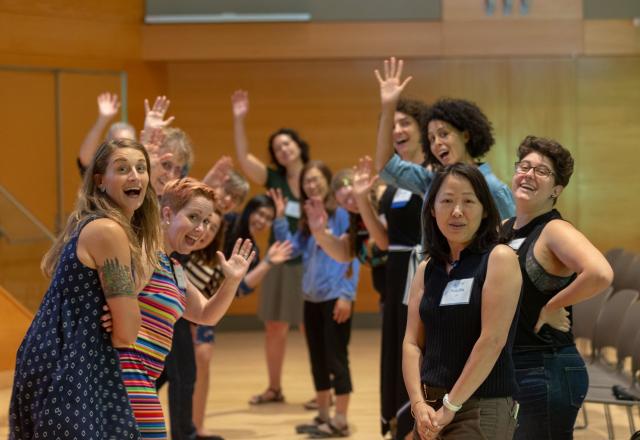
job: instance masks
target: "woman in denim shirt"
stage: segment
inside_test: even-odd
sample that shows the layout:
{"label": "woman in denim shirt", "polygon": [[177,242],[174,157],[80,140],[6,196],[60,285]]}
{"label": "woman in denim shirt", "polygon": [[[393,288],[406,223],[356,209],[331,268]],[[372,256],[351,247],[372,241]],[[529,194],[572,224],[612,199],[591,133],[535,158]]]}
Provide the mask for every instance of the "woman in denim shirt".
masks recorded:
{"label": "woman in denim shirt", "polygon": [[[280,241],[289,240],[293,246],[293,256],[302,255],[303,270],[304,324],[319,412],[311,424],[304,424],[296,427],[297,433],[308,433],[313,437],[340,437],[349,435],[347,412],[352,387],[348,356],[348,346],[351,330],[352,305],[355,299],[359,273],[359,263],[355,259],[348,263],[340,263],[331,258],[319,247],[310,231],[315,226],[309,223],[326,221],[327,227],[338,237],[349,229],[349,214],[343,209],[337,206],[330,191],[331,173],[325,164],[319,161],[310,161],[302,170],[300,179],[301,201],[304,205],[322,204],[328,213],[328,218],[310,217],[304,209],[296,234],[291,234],[284,216],[285,202],[280,191],[271,190],[270,194],[276,205],[276,219],[273,225],[275,238]],[[329,412],[332,387],[336,396],[335,416],[330,419]]]}
{"label": "woman in denim shirt", "polygon": [[458,162],[475,165],[484,176],[501,218],[505,219],[515,215],[514,201],[509,187],[494,175],[488,163],[478,160],[488,152],[495,142],[490,121],[474,103],[465,100],[444,98],[430,106],[421,124],[423,147],[426,160],[432,167],[424,167],[419,164],[408,162],[393,154],[393,141],[392,137],[394,112],[401,95],[411,76],[401,81],[403,61],[392,58],[384,63],[384,74],[374,71],[379,82],[382,111],[378,131],[375,164],[382,178],[389,184],[406,189],[425,198],[435,176],[434,170]]}

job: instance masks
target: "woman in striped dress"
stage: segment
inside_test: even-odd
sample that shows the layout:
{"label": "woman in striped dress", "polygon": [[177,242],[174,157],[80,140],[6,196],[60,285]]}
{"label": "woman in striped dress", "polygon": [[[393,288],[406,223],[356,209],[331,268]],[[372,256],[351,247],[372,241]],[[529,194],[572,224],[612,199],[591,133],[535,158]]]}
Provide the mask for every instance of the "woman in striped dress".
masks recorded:
{"label": "woman in striped dress", "polygon": [[208,301],[186,277],[181,265],[169,256],[173,253],[188,254],[194,249],[207,227],[210,216],[214,209],[215,196],[211,188],[193,179],[186,178],[167,183],[161,201],[161,216],[163,231],[163,248],[159,255],[159,262],[146,286],[137,296],[142,317],[142,321],[136,342],[130,346],[118,349],[125,384],[139,429],[143,439],[167,439],[167,433],[162,408],[159,401],[155,383],[163,368],[165,358],[171,347],[174,323],[182,316],[194,323],[213,325],[219,321],[230,305],[237,289],[255,255],[250,240],[237,241],[228,260],[219,251],[218,256],[225,279],[215,294]]}

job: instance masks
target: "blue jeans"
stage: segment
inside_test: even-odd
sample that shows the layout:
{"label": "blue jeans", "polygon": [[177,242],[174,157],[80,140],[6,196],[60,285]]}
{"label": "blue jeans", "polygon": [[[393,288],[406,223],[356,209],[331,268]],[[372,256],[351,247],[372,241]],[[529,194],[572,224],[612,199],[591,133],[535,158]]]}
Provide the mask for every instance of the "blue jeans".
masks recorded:
{"label": "blue jeans", "polygon": [[514,439],[519,440],[572,439],[575,421],[588,389],[588,376],[585,364],[574,345],[553,350],[513,353],[513,357],[519,389],[515,397],[520,404],[518,423]]}

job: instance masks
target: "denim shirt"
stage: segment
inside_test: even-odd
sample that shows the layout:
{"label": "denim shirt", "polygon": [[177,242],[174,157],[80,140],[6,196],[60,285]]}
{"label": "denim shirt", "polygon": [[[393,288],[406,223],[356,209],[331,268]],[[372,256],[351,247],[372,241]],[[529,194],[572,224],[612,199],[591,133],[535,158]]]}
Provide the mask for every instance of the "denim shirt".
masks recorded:
{"label": "denim shirt", "polygon": [[[281,241],[288,240],[292,243],[293,251],[291,259],[301,255],[304,269],[303,274],[303,294],[305,300],[316,303],[342,298],[352,301],[356,299],[356,290],[359,278],[359,263],[356,258],[349,263],[337,262],[324,252],[317,244],[313,235],[303,236],[299,230],[292,235],[285,217],[275,219],[273,226],[273,230],[276,240]],[[349,229],[349,215],[343,208],[337,208],[336,212],[328,218],[328,227],[333,235],[340,236]],[[348,268],[351,267],[351,276],[347,277]]]}
{"label": "denim shirt", "polygon": [[[422,165],[402,160],[396,153],[390,160],[389,160],[380,174],[385,181],[390,184],[410,191],[424,198],[423,207],[424,213],[424,203],[426,202],[429,190],[436,173],[423,167]],[[478,169],[484,176],[501,218],[506,219],[515,216],[515,205],[512,193],[508,186],[498,179],[492,172],[490,167],[487,163],[483,163],[478,166]]]}

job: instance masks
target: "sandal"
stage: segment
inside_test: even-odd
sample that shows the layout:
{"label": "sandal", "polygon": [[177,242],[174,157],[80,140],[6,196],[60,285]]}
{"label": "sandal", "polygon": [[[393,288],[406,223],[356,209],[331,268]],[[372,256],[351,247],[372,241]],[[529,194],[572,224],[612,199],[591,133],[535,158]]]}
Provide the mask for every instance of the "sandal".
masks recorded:
{"label": "sandal", "polygon": [[272,388],[268,388],[264,393],[253,396],[249,401],[249,404],[254,405],[258,405],[270,403],[279,403],[284,402],[285,399],[281,389],[276,390]]}
{"label": "sandal", "polygon": [[330,422],[326,422],[316,427],[314,431],[309,433],[309,438],[313,439],[328,438],[337,438],[346,437],[350,436],[350,432],[347,424],[341,428],[336,426]]}
{"label": "sandal", "polygon": [[316,431],[320,425],[327,423],[327,421],[322,419],[318,416],[316,416],[311,423],[307,423],[298,425],[295,428],[297,434],[308,434],[312,433]]}

